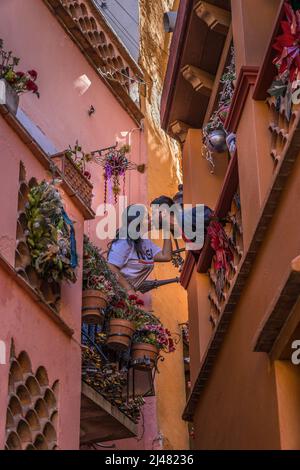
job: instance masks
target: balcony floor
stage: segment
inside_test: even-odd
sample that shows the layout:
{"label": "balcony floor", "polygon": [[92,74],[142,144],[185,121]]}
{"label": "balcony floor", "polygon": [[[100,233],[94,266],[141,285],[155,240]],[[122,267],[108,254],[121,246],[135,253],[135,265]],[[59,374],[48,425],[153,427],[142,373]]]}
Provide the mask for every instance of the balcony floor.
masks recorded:
{"label": "balcony floor", "polygon": [[83,444],[100,442],[128,438],[137,436],[137,425],[135,424],[114,406],[113,406],[91,387],[82,381],[81,402],[80,443]]}

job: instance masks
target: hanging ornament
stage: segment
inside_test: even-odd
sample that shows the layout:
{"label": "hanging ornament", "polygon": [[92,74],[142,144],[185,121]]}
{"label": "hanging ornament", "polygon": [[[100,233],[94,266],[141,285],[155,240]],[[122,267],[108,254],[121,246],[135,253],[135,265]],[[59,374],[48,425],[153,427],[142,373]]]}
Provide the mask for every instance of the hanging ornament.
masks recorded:
{"label": "hanging ornament", "polygon": [[[122,191],[125,196],[126,176],[126,172],[130,170],[136,170],[141,173],[144,173],[145,169],[145,165],[139,165],[132,162],[126,156],[130,151],[130,147],[128,144],[118,148],[117,144],[114,146],[92,152],[92,159],[101,166],[104,170],[104,204],[111,203],[117,203],[119,195],[120,195]],[[121,190],[121,180],[123,183],[123,187]]]}
{"label": "hanging ornament", "polygon": [[226,141],[227,133],[224,126],[229,112],[232,99],[234,92],[234,82],[236,78],[235,67],[235,58],[234,49],[232,46],[231,51],[231,58],[230,63],[227,68],[221,79],[222,89],[221,91],[217,108],[206,125],[203,128],[203,155],[210,164],[212,168],[211,172],[213,173],[214,171],[215,164],[213,156],[214,153],[224,153],[227,149]]}

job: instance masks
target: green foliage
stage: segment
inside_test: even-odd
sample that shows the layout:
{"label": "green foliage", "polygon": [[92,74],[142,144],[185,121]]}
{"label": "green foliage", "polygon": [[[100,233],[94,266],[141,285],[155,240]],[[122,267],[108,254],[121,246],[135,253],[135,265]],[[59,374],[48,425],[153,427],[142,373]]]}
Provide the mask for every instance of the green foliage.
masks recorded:
{"label": "green foliage", "polygon": [[104,292],[111,298],[117,298],[115,299],[125,298],[126,294],[117,281],[114,273],[110,270],[107,262],[103,256],[100,249],[93,244],[86,235],[84,235],[83,254],[83,290],[92,289],[98,290]]}
{"label": "green foliage", "polygon": [[26,233],[27,237],[27,243],[29,247],[32,259],[32,265],[40,276],[49,282],[67,280],[73,282],[77,281],[75,271],[71,266],[70,236],[69,229],[63,217],[63,203],[59,192],[54,185],[43,180],[41,183],[31,189],[28,195],[28,201],[26,205],[27,229]]}

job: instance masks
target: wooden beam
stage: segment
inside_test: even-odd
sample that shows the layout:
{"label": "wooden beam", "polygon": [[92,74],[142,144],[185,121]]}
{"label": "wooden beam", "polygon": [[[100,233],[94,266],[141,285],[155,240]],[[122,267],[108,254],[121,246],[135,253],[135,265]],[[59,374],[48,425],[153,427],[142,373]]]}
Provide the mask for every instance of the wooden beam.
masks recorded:
{"label": "wooden beam", "polygon": [[188,131],[188,130],[190,127],[188,124],[182,121],[178,120],[174,121],[170,124],[170,130],[173,135],[183,144],[185,142]]}
{"label": "wooden beam", "polygon": [[225,36],[227,35],[230,26],[231,20],[231,15],[228,11],[216,6],[209,3],[202,1],[200,1],[195,5],[194,10],[198,17],[205,22],[210,29]]}
{"label": "wooden beam", "polygon": [[192,86],[195,91],[200,93],[206,96],[210,97],[214,84],[214,76],[202,70],[197,67],[190,65],[185,65],[181,70],[183,76]]}

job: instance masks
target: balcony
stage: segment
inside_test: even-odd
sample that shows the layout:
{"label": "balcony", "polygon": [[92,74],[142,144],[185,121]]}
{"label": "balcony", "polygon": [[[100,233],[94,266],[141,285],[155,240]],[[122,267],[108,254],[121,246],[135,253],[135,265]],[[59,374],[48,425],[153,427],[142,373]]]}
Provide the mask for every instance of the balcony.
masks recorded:
{"label": "balcony", "polygon": [[85,324],[82,331],[82,379],[81,402],[81,430],[80,441],[81,445],[85,445],[137,436],[137,425],[140,418],[140,410],[144,403],[144,397],[154,395],[154,379],[155,371],[134,369],[130,363],[130,359],[127,353],[122,354],[113,352],[107,348],[103,339],[103,334],[98,326],[93,324],[87,325]]}
{"label": "balcony", "polygon": [[214,86],[220,79],[219,66],[221,62],[224,69],[225,55],[222,50],[227,50],[230,45],[232,36],[230,24],[231,24],[230,2],[226,0],[215,0],[211,2],[192,0],[182,0],[179,6],[176,25],[173,35],[161,103],[161,126],[171,136],[177,139],[180,143],[184,143],[188,128],[198,129],[202,127],[211,99],[218,95],[218,91]]}
{"label": "balcony", "polygon": [[81,201],[82,205],[91,208],[93,195],[93,186],[80,170],[74,163],[72,159],[67,152],[61,152],[51,156],[51,160],[56,166],[59,174],[68,186],[68,193],[72,198],[75,194],[80,201]]}

